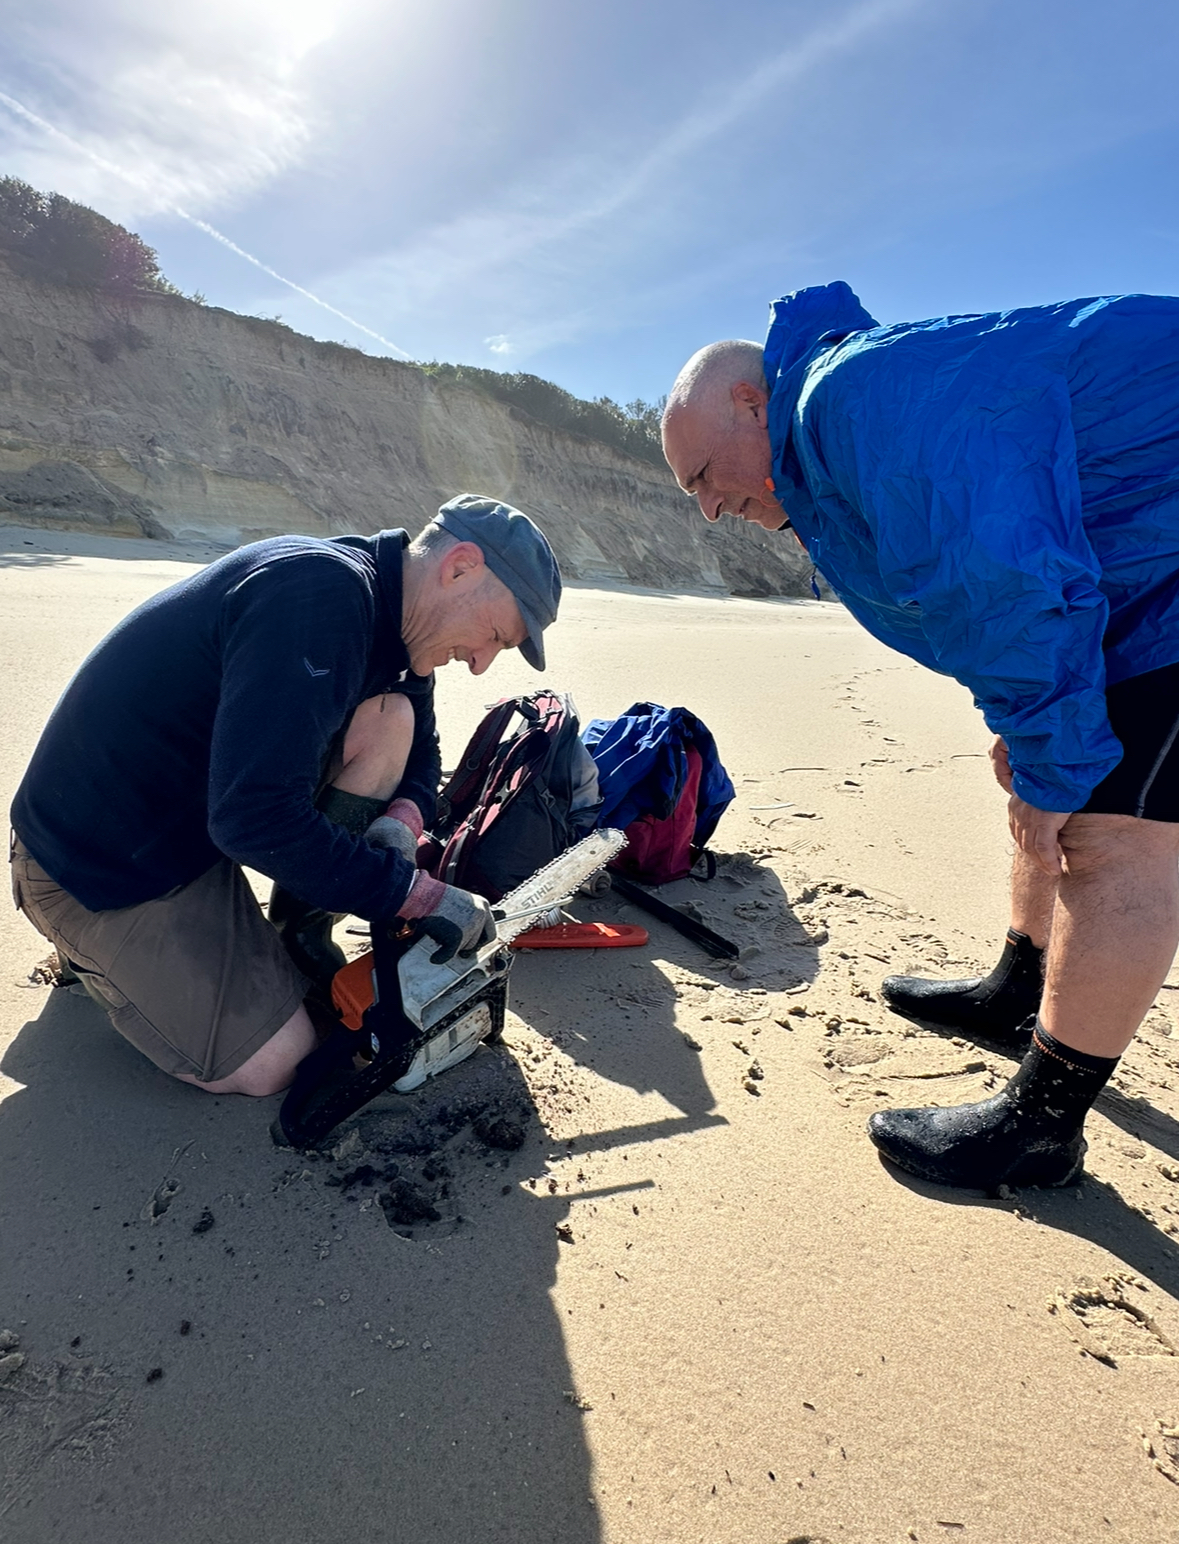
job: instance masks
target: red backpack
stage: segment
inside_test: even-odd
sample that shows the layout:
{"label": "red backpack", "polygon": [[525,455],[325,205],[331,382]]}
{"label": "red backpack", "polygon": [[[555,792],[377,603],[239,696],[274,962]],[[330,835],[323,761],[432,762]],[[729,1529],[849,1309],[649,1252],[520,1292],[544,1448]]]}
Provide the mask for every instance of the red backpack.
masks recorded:
{"label": "red backpack", "polygon": [[702,855],[709,861],[710,874],[715,871],[715,860],[712,854],[695,849],[694,838],[703,761],[695,746],[686,749],[687,770],[681,794],[671,813],[662,818],[653,813],[645,813],[625,828],[628,845],[608,866],[626,876],[647,884],[661,885],[686,876]]}

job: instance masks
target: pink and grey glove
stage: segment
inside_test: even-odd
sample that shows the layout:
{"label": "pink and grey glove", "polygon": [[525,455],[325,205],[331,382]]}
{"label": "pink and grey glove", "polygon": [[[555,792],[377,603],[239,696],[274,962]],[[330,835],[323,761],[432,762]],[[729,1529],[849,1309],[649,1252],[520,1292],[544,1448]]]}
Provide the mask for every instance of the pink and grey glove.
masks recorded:
{"label": "pink and grey glove", "polygon": [[416,923],[420,932],[433,938],[440,946],[431,956],[431,963],[442,964],[457,955],[465,957],[472,955],[485,943],[495,937],[496,927],[490,904],[482,897],[456,887],[446,885],[420,869],[415,875],[410,891],[397,914],[399,918]]}
{"label": "pink and grey glove", "polygon": [[374,847],[395,850],[409,862],[416,863],[418,841],[423,831],[423,820],[417,805],[409,799],[397,798],[390,803],[385,812],[369,825],[364,833],[366,841]]}

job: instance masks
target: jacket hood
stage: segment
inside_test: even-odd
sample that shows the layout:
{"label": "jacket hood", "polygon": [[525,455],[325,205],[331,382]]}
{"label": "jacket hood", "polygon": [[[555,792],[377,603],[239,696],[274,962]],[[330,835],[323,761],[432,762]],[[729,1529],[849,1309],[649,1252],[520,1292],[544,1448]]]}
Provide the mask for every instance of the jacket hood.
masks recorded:
{"label": "jacket hood", "polygon": [[874,327],[879,324],[862,306],[846,281],[836,281],[827,285],[804,288],[772,302],[770,326],[765,346],[765,367],[767,380],[772,391],[777,380],[820,342],[836,342],[852,332]]}
{"label": "jacket hood", "polygon": [[806,543],[813,502],[793,444],[793,418],[807,367],[819,344],[833,345],[850,334],[878,326],[845,281],[803,289],[771,302],[771,321],[764,351],[764,366],[769,393],[768,424],[771,443],[775,493]]}

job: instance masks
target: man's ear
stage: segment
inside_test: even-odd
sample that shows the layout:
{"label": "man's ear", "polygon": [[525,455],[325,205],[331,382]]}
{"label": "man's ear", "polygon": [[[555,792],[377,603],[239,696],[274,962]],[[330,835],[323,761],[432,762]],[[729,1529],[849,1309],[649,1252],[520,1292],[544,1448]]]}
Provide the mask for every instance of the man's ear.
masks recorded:
{"label": "man's ear", "polygon": [[731,388],[731,398],[739,418],[748,415],[752,415],[759,427],[766,427],[768,420],[766,410],[768,399],[767,393],[750,382],[738,381]]}
{"label": "man's ear", "polygon": [[439,566],[439,579],[444,588],[470,574],[478,576],[485,567],[484,557],[481,548],[473,542],[463,541],[446,550]]}

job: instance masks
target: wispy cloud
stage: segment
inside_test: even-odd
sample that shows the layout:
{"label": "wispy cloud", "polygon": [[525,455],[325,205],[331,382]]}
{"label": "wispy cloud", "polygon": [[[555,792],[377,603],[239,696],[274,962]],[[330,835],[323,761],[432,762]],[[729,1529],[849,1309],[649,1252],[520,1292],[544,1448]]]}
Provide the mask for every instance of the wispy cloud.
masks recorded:
{"label": "wispy cloud", "polygon": [[[102,6],[100,26],[91,0],[46,0],[20,24],[7,28],[0,85],[64,131],[65,140],[50,144],[37,134],[8,133],[2,142],[7,167],[30,181],[100,206],[120,219],[143,220],[178,202],[203,214],[227,208],[302,161],[316,130],[319,115],[301,80],[305,63],[357,0],[248,0],[206,0],[161,6],[154,0],[127,0]],[[86,160],[62,151],[80,143],[93,152]],[[132,181],[122,173],[128,166],[137,169]]]}
{"label": "wispy cloud", "polygon": [[345,297],[361,292],[372,298],[383,316],[404,321],[452,303],[452,297],[477,289],[507,314],[486,319],[511,321],[510,329],[483,339],[490,352],[524,354],[574,338],[593,321],[593,307],[569,307],[579,273],[593,272],[600,249],[648,237],[651,214],[691,156],[764,108],[771,93],[837,62],[894,24],[908,19],[931,0],[863,0],[768,58],[743,77],[701,93],[702,102],[675,122],[638,158],[612,154],[566,162],[550,169],[547,176],[513,187],[501,201],[429,229],[400,246],[333,276],[331,291]]}
{"label": "wispy cloud", "polygon": [[[209,222],[192,214],[164,193],[163,189],[153,185],[150,189],[152,197],[158,200],[160,210],[174,215],[191,224],[253,266],[310,302],[340,319],[403,358],[410,359],[409,353],[381,334],[282,274],[243,248]],[[145,176],[143,172],[119,166],[90,146],[76,140],[6,93],[0,91],[0,104],[20,121],[38,130],[51,141],[68,147],[81,159],[93,164],[101,171],[133,187],[142,186]]]}
{"label": "wispy cloud", "polygon": [[[621,146],[563,159],[540,171],[529,154],[497,200],[412,234],[404,244],[304,288],[224,234],[225,213],[301,166],[332,121],[310,67],[316,51],[366,0],[184,0],[162,9],[156,0],[117,0],[102,28],[80,24],[90,0],[45,0],[0,69],[1,98],[20,122],[0,139],[8,170],[92,204],[129,223],[171,213],[185,219],[274,280],[404,358],[408,353],[385,335],[396,330],[430,354],[454,313],[456,295],[470,296],[484,325],[478,337],[492,358],[522,358],[583,335],[599,313],[588,295],[640,250],[651,256],[666,249],[684,215],[667,209],[673,185],[694,154],[764,109],[772,93],[847,56],[890,25],[932,0],[859,0],[727,84],[716,83],[637,155]],[[357,311],[380,320],[380,330],[355,320]]]}

